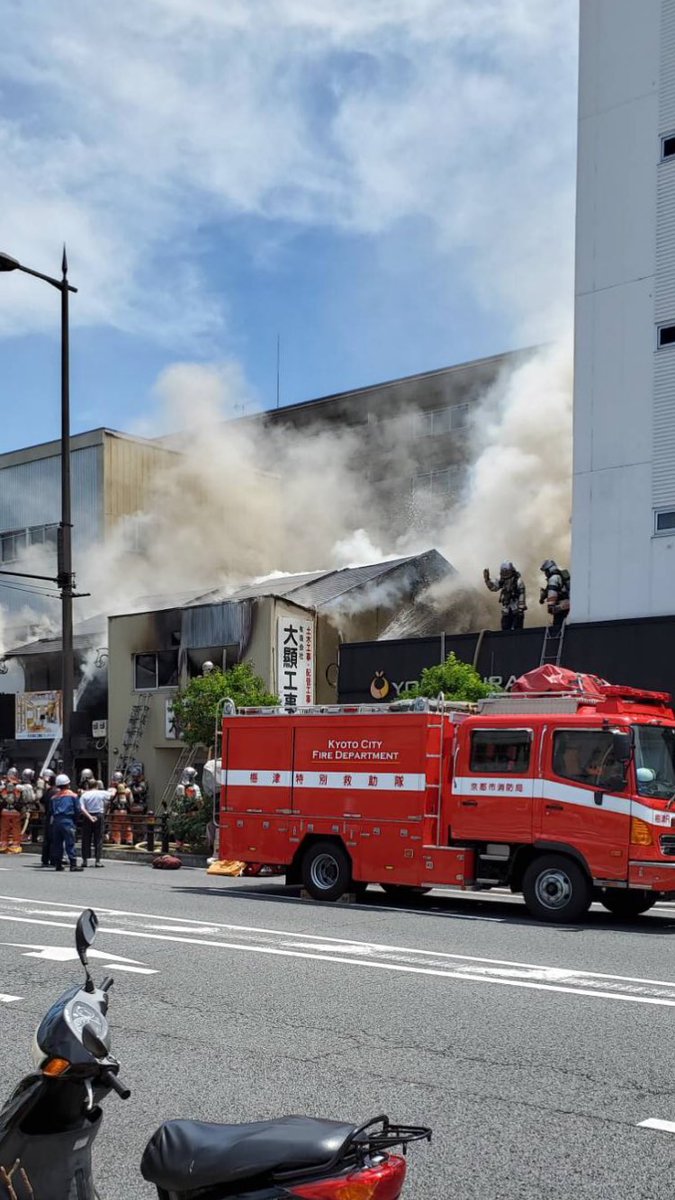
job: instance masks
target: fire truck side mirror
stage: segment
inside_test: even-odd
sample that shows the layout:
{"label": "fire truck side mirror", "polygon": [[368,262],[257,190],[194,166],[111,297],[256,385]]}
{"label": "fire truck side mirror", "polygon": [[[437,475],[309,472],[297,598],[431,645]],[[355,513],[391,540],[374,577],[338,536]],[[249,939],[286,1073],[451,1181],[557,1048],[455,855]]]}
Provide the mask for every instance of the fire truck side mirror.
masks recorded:
{"label": "fire truck side mirror", "polygon": [[625,765],[630,761],[632,753],[632,741],[630,733],[626,731],[613,730],[613,754],[616,761]]}

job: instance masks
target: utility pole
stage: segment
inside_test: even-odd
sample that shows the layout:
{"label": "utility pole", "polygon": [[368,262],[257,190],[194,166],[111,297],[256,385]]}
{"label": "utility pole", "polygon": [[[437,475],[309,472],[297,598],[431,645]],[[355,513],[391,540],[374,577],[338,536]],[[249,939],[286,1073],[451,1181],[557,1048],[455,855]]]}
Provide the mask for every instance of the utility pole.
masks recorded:
{"label": "utility pole", "polygon": [[[69,340],[69,293],[78,291],[67,280],[68,263],[64,244],[62,259],[62,278],[58,279],[27,267],[11,256],[0,252],[0,272],[19,271],[45,281],[61,293],[61,521],[58,533],[57,556],[57,575],[54,580],[61,591],[62,615],[62,754],[64,771],[70,773],[72,766],[72,723],[74,687],[73,612],[74,577],[72,570],[72,536],[70,462]],[[48,577],[2,570],[0,575],[15,575],[26,578],[43,579]]]}
{"label": "utility pole", "polygon": [[57,566],[58,585],[61,591],[62,626],[62,754],[64,771],[69,775],[72,769],[72,724],[74,689],[73,608],[72,538],[70,454],[69,337],[69,290],[67,276],[68,267],[66,249],[64,244],[62,260],[61,301],[61,519],[58,542],[59,560]]}

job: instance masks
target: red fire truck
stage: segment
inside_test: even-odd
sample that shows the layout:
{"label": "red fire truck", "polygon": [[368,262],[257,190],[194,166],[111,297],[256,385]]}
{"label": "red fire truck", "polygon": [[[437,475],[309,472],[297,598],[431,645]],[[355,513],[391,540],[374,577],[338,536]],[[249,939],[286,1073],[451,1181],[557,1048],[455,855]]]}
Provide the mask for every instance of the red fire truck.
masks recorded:
{"label": "red fire truck", "polygon": [[675,899],[675,715],[668,694],[621,687],[552,667],[522,677],[511,692],[471,705],[417,699],[390,704],[317,707],[291,712],[280,709],[249,709],[224,717],[219,826],[220,858],[281,865],[289,882],[300,883],[317,899],[332,900],[373,883],[399,893],[441,885],[480,890],[500,885],[522,894],[532,915],[547,921],[576,921],[596,898],[615,915],[630,918],[646,911],[662,896]]}

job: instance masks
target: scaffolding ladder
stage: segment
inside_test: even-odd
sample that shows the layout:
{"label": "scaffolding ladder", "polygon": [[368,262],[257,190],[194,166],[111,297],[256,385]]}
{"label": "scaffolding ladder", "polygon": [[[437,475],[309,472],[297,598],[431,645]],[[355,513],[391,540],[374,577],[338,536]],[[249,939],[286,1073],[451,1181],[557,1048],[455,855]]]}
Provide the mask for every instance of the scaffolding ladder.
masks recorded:
{"label": "scaffolding ladder", "polygon": [[564,639],[565,621],[558,627],[548,626],[545,630],[539,667],[546,665],[552,665],[559,666],[561,661]]}
{"label": "scaffolding ladder", "polygon": [[115,766],[115,770],[121,772],[126,777],[132,764],[136,759],[143,731],[149,715],[150,702],[148,694],[141,694],[131,707],[129,718]]}
{"label": "scaffolding ladder", "polygon": [[159,801],[159,808],[170,808],[175,792],[177,786],[185,769],[193,764],[200,747],[192,745],[183,747],[168,779]]}

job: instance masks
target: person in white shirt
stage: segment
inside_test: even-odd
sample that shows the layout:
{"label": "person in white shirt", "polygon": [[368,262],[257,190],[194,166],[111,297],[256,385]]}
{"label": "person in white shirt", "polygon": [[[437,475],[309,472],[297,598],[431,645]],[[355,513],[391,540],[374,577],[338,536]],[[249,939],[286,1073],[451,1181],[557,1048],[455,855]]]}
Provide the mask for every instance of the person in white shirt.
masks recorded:
{"label": "person in white shirt", "polygon": [[95,862],[97,868],[102,867],[101,856],[104,819],[108,803],[108,793],[102,781],[97,781],[95,787],[89,787],[80,794],[79,801],[83,816],[82,841],[82,866],[87,868],[87,860],[91,853],[93,843]]}

